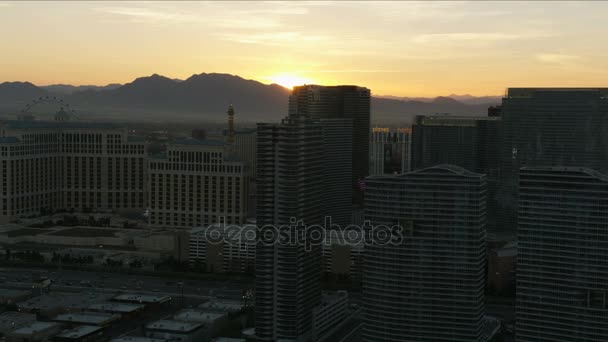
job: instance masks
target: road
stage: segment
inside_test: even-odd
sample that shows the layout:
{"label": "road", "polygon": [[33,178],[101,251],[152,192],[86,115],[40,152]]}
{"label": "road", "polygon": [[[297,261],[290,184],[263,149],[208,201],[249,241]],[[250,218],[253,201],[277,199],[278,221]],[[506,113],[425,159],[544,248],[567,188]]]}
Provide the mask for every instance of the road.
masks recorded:
{"label": "road", "polygon": [[33,281],[42,277],[47,277],[53,281],[52,288],[63,291],[74,291],[91,290],[115,292],[115,291],[152,293],[168,295],[175,297],[182,296],[196,298],[204,298],[210,296],[229,299],[240,300],[245,286],[239,283],[235,284],[228,281],[182,279],[174,278],[169,279],[160,277],[133,275],[118,273],[77,271],[71,270],[51,271],[43,269],[19,268],[6,268],[0,268],[0,287],[25,288],[31,288]]}

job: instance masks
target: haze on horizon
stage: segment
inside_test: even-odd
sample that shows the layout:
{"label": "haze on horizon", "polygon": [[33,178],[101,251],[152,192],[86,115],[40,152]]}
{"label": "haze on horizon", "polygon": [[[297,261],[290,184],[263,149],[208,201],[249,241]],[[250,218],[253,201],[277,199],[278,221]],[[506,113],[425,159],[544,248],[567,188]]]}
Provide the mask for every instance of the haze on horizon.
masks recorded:
{"label": "haze on horizon", "polygon": [[608,34],[604,19],[608,2],[349,2],[139,2],[22,2],[0,1],[0,29],[3,34],[0,62],[0,81],[29,81],[38,85],[63,83],[77,85],[90,84],[127,83],[138,77],[154,74],[183,79],[202,72],[230,73],[265,83],[278,83],[289,86],[301,82],[325,84],[355,84],[370,87],[375,94],[402,96],[432,96],[452,94],[501,95],[506,87],[525,86],[605,86],[608,73],[605,63],[608,47],[603,41]]}

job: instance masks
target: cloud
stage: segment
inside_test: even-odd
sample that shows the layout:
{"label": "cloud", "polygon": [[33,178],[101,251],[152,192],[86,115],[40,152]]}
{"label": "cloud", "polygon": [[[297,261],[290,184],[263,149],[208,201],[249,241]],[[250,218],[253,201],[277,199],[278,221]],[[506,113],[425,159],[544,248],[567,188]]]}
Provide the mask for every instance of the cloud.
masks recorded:
{"label": "cloud", "polygon": [[139,21],[162,22],[181,22],[194,21],[198,19],[196,15],[181,13],[174,13],[141,7],[102,7],[100,8],[95,8],[96,11],[128,17]]}
{"label": "cloud", "polygon": [[581,59],[581,56],[562,54],[546,53],[535,54],[535,58],[539,61],[543,63],[561,65],[568,65]]}
{"label": "cloud", "polygon": [[457,42],[476,41],[493,41],[514,40],[522,38],[523,36],[517,34],[499,33],[487,33],[465,32],[460,33],[444,33],[424,34],[413,37],[413,41],[417,43],[436,43],[453,41]]}
{"label": "cloud", "polygon": [[319,70],[304,70],[296,71],[294,72],[303,73],[398,73],[405,72],[402,70],[393,70],[373,69],[323,69]]}
{"label": "cloud", "polygon": [[172,24],[179,23],[191,23],[203,26],[226,29],[275,29],[281,26],[280,18],[282,15],[295,14],[303,14],[307,13],[304,8],[294,7],[290,7],[281,9],[273,8],[260,8],[250,9],[218,7],[215,3],[201,3],[204,7],[191,8],[187,11],[178,9],[173,6],[156,6],[153,2],[151,7],[136,6],[138,7],[121,6],[101,7],[92,8],[96,11],[125,18],[133,22],[142,23]]}
{"label": "cloud", "polygon": [[301,44],[305,42],[314,42],[327,41],[331,39],[329,36],[305,34],[297,32],[274,32],[272,33],[237,34],[221,34],[220,37],[225,40],[241,43],[251,44],[274,45],[281,45],[285,43],[294,43]]}

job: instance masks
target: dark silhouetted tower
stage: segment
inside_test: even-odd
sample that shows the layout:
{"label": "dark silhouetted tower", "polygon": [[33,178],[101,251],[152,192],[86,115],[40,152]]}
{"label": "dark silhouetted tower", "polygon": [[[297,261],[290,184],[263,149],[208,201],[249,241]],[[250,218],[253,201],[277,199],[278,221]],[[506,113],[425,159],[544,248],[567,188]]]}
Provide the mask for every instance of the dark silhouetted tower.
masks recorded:
{"label": "dark silhouetted tower", "polygon": [[[333,194],[333,198],[326,201],[333,203],[334,209],[329,209],[325,214],[338,218],[342,218],[352,215],[352,205],[362,207],[364,194],[358,185],[369,173],[370,103],[370,90],[364,87],[352,86],[331,86],[305,85],[295,87],[289,101],[289,116],[306,116],[314,122],[321,123],[324,127],[323,138],[324,142],[326,172],[324,176],[327,194]],[[348,186],[343,182],[350,177]],[[344,165],[350,169],[350,173],[344,169]]]}

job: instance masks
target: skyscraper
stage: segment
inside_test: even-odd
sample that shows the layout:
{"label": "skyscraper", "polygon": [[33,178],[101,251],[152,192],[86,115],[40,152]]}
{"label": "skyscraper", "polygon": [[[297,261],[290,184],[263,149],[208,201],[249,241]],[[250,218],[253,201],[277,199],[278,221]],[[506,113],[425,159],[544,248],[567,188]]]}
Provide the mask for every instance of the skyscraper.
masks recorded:
{"label": "skyscraper", "polygon": [[[323,214],[323,158],[322,127],[304,116],[286,117],[280,124],[258,124],[257,165],[257,222],[259,229],[256,251],[256,284],[255,323],[256,337],[263,341],[290,340],[294,341],[309,340],[312,327],[312,309],[320,303],[321,295],[320,281],[321,267],[321,244],[309,245],[301,241],[269,241],[268,236],[280,229],[285,233],[288,226],[293,226],[294,220],[301,221],[306,225],[321,224]],[[295,227],[288,236],[292,239],[303,231]]]}
{"label": "skyscraper", "polygon": [[364,321],[363,337],[365,342],[396,341],[439,342],[446,341],[478,342],[483,340],[485,241],[486,176],[468,171],[460,167],[449,165],[440,165],[400,175],[367,177],[367,183],[365,215],[377,231],[380,225],[404,227],[402,240],[394,242],[367,241],[364,254],[363,295]]}
{"label": "skyscraper", "polygon": [[444,115],[416,116],[412,131],[411,157],[412,171],[440,164],[453,164],[474,172],[486,174],[488,191],[487,198],[488,230],[490,238],[494,239],[497,233],[507,231],[498,218],[496,194],[500,172],[500,131],[501,119],[496,109],[491,109],[488,116],[469,117]]}
{"label": "skyscraper", "polygon": [[[329,193],[342,193],[341,198],[351,199],[351,203],[361,207],[363,203],[363,192],[358,186],[358,182],[366,177],[369,173],[369,145],[370,123],[370,90],[364,87],[352,86],[331,86],[306,85],[295,87],[289,101],[289,116],[306,116],[315,122],[330,119],[352,120],[352,124],[340,130],[331,129],[324,132],[324,140],[328,142],[324,148],[328,155],[341,154],[345,159],[350,152],[351,177],[350,188],[351,195],[345,193],[339,180],[344,177],[336,172],[325,175],[327,181],[326,188]],[[343,135],[348,131],[352,137],[351,145],[347,147]],[[344,217],[345,213],[333,214]]]}
{"label": "skyscraper", "polygon": [[519,172],[519,193],[517,291],[516,337],[518,342],[597,342],[608,341],[608,176],[587,168],[569,167],[524,167]]}
{"label": "skyscraper", "polygon": [[388,128],[377,128],[372,129],[370,141],[370,175],[396,174],[404,173],[410,171],[410,158],[411,128],[397,128],[395,131]]}
{"label": "skyscraper", "polygon": [[587,167],[604,172],[608,169],[608,94],[608,88],[510,88],[504,98],[501,110],[503,128],[501,148],[501,177],[498,197],[505,226],[515,229],[516,224],[518,172],[521,167],[534,166],[566,166]]}

